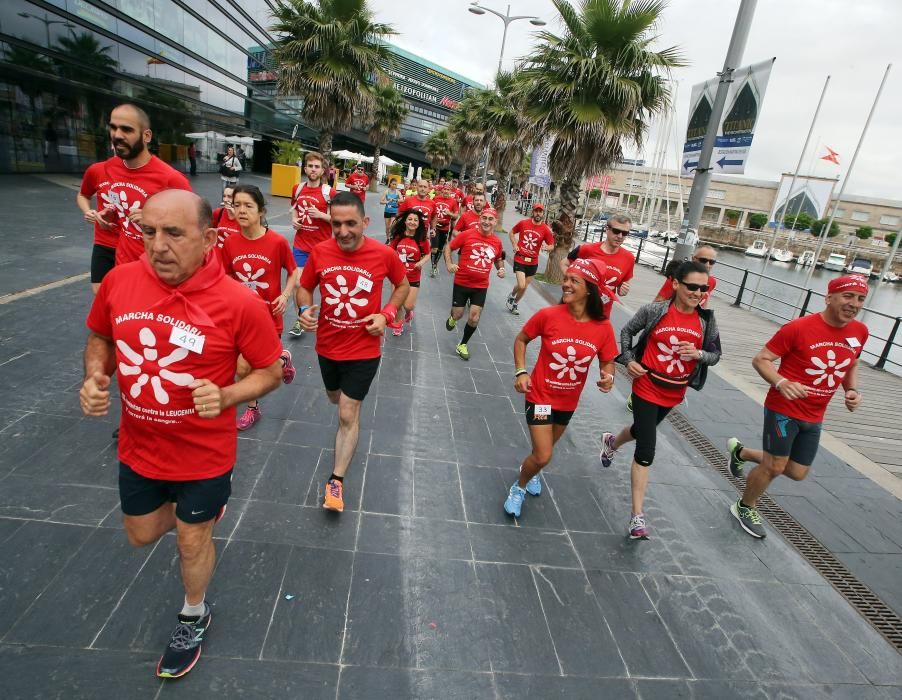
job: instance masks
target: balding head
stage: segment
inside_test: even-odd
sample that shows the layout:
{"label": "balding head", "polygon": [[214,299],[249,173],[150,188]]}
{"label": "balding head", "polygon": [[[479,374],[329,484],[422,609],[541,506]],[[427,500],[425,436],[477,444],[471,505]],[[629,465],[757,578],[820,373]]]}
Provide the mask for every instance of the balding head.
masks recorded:
{"label": "balding head", "polygon": [[192,276],[203,264],[206,255],[216,243],[216,230],[211,228],[212,214],[209,204],[196,194],[186,190],[168,189],[153,195],[146,201],[142,210],[141,226],[143,234],[145,250],[153,268],[162,281],[173,286],[180,284]]}

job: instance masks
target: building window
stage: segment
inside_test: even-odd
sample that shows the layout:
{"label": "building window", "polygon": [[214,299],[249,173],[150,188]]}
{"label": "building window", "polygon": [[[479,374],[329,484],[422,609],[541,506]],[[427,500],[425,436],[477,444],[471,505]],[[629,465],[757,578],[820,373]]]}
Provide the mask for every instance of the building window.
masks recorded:
{"label": "building window", "polygon": [[868,221],[870,215],[866,212],[858,211],[853,211],[851,217],[852,221],[858,221],[863,222]]}
{"label": "building window", "polygon": [[840,208],[837,208],[835,212],[835,218],[845,218],[845,210]]}
{"label": "building window", "polygon": [[899,225],[900,221],[900,216],[885,215],[881,215],[879,222],[882,225],[892,226],[894,227]]}
{"label": "building window", "polygon": [[724,200],[726,196],[726,190],[710,189],[707,194],[707,198],[713,199]]}

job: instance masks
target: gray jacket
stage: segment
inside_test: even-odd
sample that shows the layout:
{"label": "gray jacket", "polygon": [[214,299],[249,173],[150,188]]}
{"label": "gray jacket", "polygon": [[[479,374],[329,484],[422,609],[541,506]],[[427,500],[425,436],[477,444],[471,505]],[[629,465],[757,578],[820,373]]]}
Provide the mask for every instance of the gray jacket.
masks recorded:
{"label": "gray jacket", "polygon": [[[621,354],[617,357],[617,362],[626,365],[631,361],[640,361],[648,334],[660,321],[668,311],[671,301],[667,300],[643,305],[622,329],[620,335]],[[719,361],[721,356],[719,333],[712,309],[696,308],[700,318],[703,339],[700,358],[696,367],[716,365]],[[633,346],[633,340],[638,334],[643,334],[637,344]],[[700,385],[692,388],[700,389],[704,382],[703,377]]]}

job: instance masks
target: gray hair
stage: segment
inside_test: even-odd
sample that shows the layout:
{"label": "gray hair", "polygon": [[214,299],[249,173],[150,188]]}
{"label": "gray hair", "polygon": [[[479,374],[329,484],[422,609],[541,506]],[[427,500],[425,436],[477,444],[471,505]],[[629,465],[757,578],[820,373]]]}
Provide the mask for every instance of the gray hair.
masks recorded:
{"label": "gray hair", "polygon": [[616,214],[609,217],[608,222],[614,222],[618,223],[625,224],[631,227],[632,221],[629,216],[622,214]]}

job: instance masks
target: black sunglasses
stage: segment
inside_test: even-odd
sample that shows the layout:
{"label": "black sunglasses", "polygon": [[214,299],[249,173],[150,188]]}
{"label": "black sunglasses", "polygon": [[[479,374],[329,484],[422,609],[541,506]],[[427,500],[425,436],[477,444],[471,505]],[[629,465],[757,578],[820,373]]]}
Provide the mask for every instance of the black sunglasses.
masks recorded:
{"label": "black sunglasses", "polygon": [[616,235],[625,236],[629,235],[630,231],[628,230],[623,230],[615,228],[609,225],[608,230],[612,233]]}
{"label": "black sunglasses", "polygon": [[709,285],[705,284],[700,284],[680,282],[686,289],[692,292],[699,291],[704,293],[709,291]]}
{"label": "black sunglasses", "polygon": [[712,266],[716,264],[716,260],[714,259],[707,258],[703,257],[698,257],[694,259],[696,260],[696,261],[703,264],[707,264]]}

